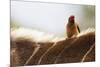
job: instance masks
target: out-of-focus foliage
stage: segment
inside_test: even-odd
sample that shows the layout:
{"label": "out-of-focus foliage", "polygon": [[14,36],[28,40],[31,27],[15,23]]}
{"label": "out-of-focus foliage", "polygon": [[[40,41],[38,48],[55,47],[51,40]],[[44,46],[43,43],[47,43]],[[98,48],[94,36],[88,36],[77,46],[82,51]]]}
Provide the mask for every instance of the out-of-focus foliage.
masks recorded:
{"label": "out-of-focus foliage", "polygon": [[11,20],[10,25],[11,29],[15,29],[20,27],[20,25],[16,22]]}
{"label": "out-of-focus foliage", "polygon": [[82,9],[83,13],[83,17],[81,21],[83,22],[80,23],[81,31],[86,29],[89,28],[95,28],[95,6],[90,5],[92,6],[89,5],[87,6],[83,6]]}
{"label": "out-of-focus foliage", "polygon": [[95,6],[86,6],[88,7],[84,6],[83,8],[84,12],[84,16],[89,16],[91,18],[95,16]]}

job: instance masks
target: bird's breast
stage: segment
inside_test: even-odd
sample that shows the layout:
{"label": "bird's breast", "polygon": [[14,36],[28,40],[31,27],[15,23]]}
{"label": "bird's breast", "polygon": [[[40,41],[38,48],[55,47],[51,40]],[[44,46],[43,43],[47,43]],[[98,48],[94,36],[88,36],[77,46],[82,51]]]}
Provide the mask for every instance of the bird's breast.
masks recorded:
{"label": "bird's breast", "polygon": [[67,25],[67,33],[68,37],[70,37],[74,35],[77,35],[78,34],[78,30],[76,25],[74,24],[72,25]]}

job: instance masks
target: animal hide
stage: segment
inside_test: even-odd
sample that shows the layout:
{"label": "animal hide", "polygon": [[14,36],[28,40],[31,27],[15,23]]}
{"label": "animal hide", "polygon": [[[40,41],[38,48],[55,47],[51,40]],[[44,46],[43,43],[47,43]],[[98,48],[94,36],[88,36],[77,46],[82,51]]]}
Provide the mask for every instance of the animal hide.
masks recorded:
{"label": "animal hide", "polygon": [[45,33],[42,33],[38,35],[36,34],[41,32],[34,33],[37,31],[31,30],[31,31],[27,29],[22,28],[18,28],[20,29],[11,30],[11,66],[15,66],[32,65],[48,64],[52,64],[67,63],[84,62],[88,62],[95,61],[95,31],[92,30],[92,32],[90,29],[86,31],[81,33],[75,37],[69,38],[65,37],[67,38],[60,38],[54,37],[52,34],[52,36],[49,34],[46,35]]}

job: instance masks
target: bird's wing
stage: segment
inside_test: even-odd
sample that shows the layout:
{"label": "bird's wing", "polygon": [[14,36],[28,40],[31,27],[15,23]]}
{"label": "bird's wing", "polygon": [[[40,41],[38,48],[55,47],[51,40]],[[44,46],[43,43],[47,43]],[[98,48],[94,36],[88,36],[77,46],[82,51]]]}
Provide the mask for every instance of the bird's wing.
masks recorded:
{"label": "bird's wing", "polygon": [[80,34],[80,29],[78,25],[77,24],[77,28]]}

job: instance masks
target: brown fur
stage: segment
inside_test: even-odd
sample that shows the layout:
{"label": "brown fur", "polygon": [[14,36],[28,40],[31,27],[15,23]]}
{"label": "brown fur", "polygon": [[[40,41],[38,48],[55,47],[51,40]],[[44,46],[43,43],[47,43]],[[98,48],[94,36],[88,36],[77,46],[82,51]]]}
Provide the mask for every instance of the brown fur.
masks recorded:
{"label": "brown fur", "polygon": [[[78,62],[82,62],[82,60],[85,55],[86,55],[85,59],[84,58],[84,62],[87,61],[85,62],[89,61],[87,62],[91,61],[95,61],[95,46],[93,48],[87,55],[86,54],[89,50],[93,44],[95,44],[95,32],[88,32],[86,33],[76,37],[70,38],[66,38],[66,39],[55,42],[36,42],[33,40],[28,39],[24,39],[24,37],[18,39],[14,39],[13,41],[12,37],[13,39],[13,36],[11,36],[11,65],[13,66],[28,65],[46,64],[62,63],[67,63]],[[33,57],[32,54],[35,50],[35,48],[36,48],[39,47],[39,49]],[[32,57],[27,64],[25,64],[30,57],[31,55]]]}

